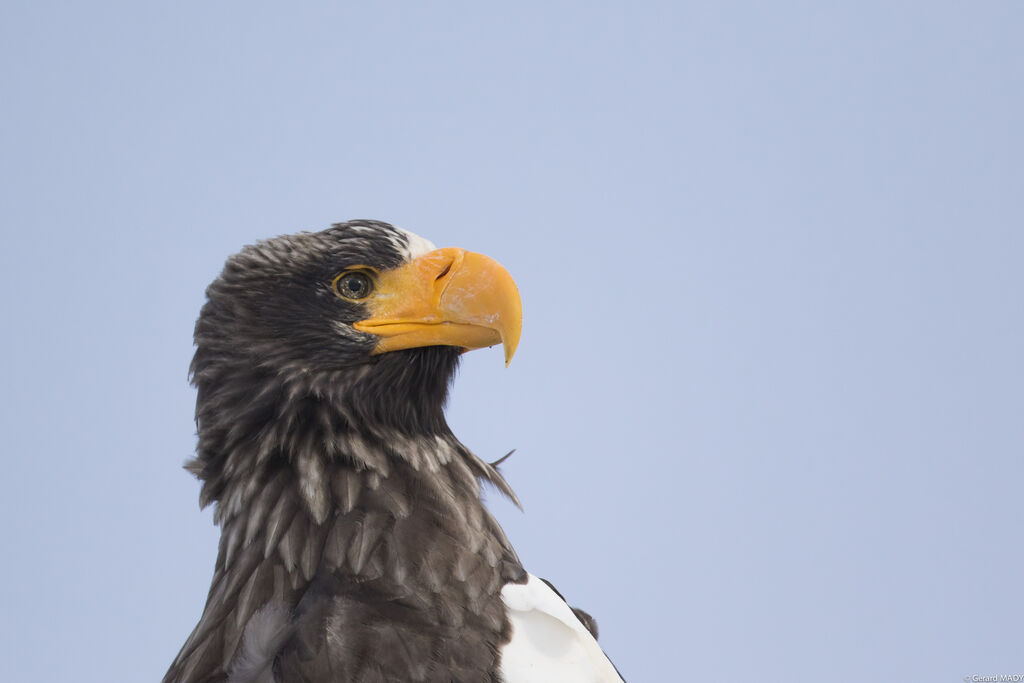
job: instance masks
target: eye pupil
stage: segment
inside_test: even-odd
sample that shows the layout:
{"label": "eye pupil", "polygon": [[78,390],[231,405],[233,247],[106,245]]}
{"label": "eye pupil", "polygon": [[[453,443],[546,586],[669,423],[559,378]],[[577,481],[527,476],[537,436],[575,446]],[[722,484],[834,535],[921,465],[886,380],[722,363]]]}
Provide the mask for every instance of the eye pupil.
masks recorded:
{"label": "eye pupil", "polygon": [[336,282],[336,289],[341,296],[351,299],[362,299],[368,296],[372,289],[372,283],[369,277],[362,273],[348,273],[338,278]]}

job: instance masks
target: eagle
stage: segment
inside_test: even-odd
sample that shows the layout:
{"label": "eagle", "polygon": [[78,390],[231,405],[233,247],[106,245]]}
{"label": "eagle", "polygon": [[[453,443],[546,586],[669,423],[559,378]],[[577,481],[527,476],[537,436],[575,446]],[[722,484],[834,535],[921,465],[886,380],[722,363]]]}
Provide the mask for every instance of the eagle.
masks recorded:
{"label": "eagle", "polygon": [[189,373],[197,391],[197,451],[186,466],[201,482],[200,505],[212,505],[222,535],[204,612],[163,679],[165,683],[419,682],[518,683],[525,681],[602,682],[623,680],[596,642],[596,625],[589,615],[568,605],[551,584],[526,572],[504,532],[481,500],[481,482],[487,482],[519,504],[498,468],[475,455],[454,436],[443,415],[447,394],[462,352],[502,344],[507,366],[520,339],[523,309],[511,275],[492,258],[457,248],[437,248],[419,236],[381,221],[354,220],[319,231],[276,237],[249,246],[228,259],[220,276],[211,284],[195,328],[195,353]]}

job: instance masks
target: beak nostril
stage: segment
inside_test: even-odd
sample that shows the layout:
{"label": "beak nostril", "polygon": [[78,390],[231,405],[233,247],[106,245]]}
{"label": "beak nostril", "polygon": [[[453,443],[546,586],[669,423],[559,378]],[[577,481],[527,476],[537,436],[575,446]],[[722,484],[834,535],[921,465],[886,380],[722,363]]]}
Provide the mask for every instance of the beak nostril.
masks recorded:
{"label": "beak nostril", "polygon": [[441,272],[437,276],[434,281],[438,281],[445,277],[450,271],[452,266],[452,262],[448,262],[445,266]]}

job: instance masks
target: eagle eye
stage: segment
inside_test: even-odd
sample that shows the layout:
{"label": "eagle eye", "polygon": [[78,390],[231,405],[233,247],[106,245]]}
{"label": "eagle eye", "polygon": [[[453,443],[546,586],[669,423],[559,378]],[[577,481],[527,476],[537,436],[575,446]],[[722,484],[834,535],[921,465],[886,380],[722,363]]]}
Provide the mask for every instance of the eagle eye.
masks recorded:
{"label": "eagle eye", "polygon": [[349,300],[360,300],[364,299],[370,295],[373,289],[373,281],[369,275],[363,272],[357,271],[346,271],[336,277],[333,282],[333,288],[336,293],[343,298]]}

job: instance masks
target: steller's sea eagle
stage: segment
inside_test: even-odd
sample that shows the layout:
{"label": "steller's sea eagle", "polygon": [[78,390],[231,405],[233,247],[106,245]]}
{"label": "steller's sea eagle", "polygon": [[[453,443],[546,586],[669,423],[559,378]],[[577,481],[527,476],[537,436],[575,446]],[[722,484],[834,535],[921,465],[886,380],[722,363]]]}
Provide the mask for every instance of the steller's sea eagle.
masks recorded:
{"label": "steller's sea eagle", "polygon": [[260,682],[602,682],[622,680],[597,643],[594,623],[586,613],[569,607],[551,585],[525,571],[504,533],[480,499],[480,480],[488,481],[515,501],[514,494],[497,469],[470,452],[450,431],[442,410],[461,352],[501,343],[508,363],[519,341],[522,315],[519,293],[509,273],[489,257],[455,248],[437,249],[423,238],[385,223],[358,219],[320,232],[278,237],[249,246],[228,260],[221,275],[210,286],[196,328],[192,380],[197,389],[198,455],[186,465],[202,482],[200,504],[215,504],[214,519],[223,529],[213,579],[203,614],[164,678],[165,683]]}

